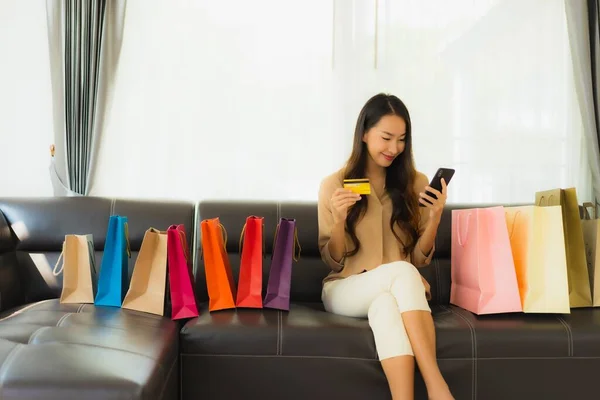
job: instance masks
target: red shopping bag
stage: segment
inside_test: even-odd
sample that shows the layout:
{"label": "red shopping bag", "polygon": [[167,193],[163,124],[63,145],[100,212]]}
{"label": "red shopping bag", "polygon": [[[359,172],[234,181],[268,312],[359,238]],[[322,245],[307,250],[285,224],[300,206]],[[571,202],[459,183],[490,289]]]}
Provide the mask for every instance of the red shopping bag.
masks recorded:
{"label": "red shopping bag", "polygon": [[264,248],[263,231],[264,217],[249,216],[246,220],[240,239],[240,249],[241,258],[237,292],[236,306],[248,308],[262,308],[262,273]]}
{"label": "red shopping bag", "polygon": [[167,250],[170,292],[172,311],[172,320],[197,317],[199,314],[196,302],[193,284],[192,273],[189,262],[189,251],[186,238],[185,229],[183,225],[171,225],[167,232]]}

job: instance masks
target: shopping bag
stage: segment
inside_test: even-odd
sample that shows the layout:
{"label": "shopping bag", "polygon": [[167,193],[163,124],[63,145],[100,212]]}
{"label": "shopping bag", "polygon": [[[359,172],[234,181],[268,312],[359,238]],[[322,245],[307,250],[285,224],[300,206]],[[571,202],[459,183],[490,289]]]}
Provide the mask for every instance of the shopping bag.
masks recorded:
{"label": "shopping bag", "polygon": [[296,223],[296,219],[281,218],[277,226],[274,241],[272,257],[267,289],[263,304],[265,308],[269,308],[289,311],[292,273],[292,263],[299,260],[301,250],[298,239]]}
{"label": "shopping bag", "polygon": [[522,308],[515,268],[506,222],[504,207],[499,206],[487,208],[452,210],[451,257],[451,275],[452,279],[450,299],[451,303],[479,315],[500,313],[521,312]]}
{"label": "shopping bag", "polygon": [[564,232],[564,237],[567,265],[570,301],[571,308],[580,307],[588,307],[592,305],[592,301],[589,276],[586,259],[585,248],[579,212],[579,205],[575,188],[570,188],[536,192],[536,205],[541,206],[560,206],[562,210],[562,216]]}
{"label": "shopping bag", "polygon": [[[584,219],[581,221],[583,233],[586,252],[586,258],[592,295],[592,305],[596,307],[600,306],[600,237],[599,233],[600,229],[600,221],[597,217],[594,204],[587,202],[583,204],[582,210]],[[593,208],[593,218],[591,218],[587,208]]]}
{"label": "shopping bag", "polygon": [[94,297],[96,282],[96,276],[95,253],[92,235],[66,235],[63,244],[61,253],[53,270],[53,275],[58,276],[62,271],[63,275],[63,282],[60,303],[94,303]]}
{"label": "shopping bag", "polygon": [[145,233],[134,267],[128,291],[123,301],[122,308],[134,310],[163,316],[167,267],[167,233],[150,227]]}
{"label": "shopping bag", "polygon": [[505,207],[506,220],[519,288],[524,313],[570,313],[570,307],[566,257],[561,210],[560,206],[539,207],[535,206],[523,206],[519,207]]}
{"label": "shopping bag", "polygon": [[128,288],[128,259],[131,255],[128,237],[128,226],[127,217],[114,215],[109,218],[108,227],[98,281],[98,288],[94,304],[100,306],[106,306],[121,307],[123,300]]}
{"label": "shopping bag", "polygon": [[170,296],[172,313],[171,316],[172,320],[197,317],[199,314],[196,301],[192,275],[191,266],[189,258],[190,254],[184,227],[183,225],[171,225],[167,231],[168,239],[168,264],[169,276]]}
{"label": "shopping bag", "polygon": [[240,237],[240,251],[241,257],[236,302],[236,307],[251,308],[262,308],[262,282],[263,266],[264,244],[263,235],[264,217],[250,216],[247,218]]}
{"label": "shopping bag", "polygon": [[207,289],[209,297],[209,311],[214,311],[235,308],[236,290],[230,263],[226,249],[226,232],[224,227],[220,223],[219,218],[214,218],[201,221],[201,231],[202,255],[204,262],[204,267],[206,278]]}

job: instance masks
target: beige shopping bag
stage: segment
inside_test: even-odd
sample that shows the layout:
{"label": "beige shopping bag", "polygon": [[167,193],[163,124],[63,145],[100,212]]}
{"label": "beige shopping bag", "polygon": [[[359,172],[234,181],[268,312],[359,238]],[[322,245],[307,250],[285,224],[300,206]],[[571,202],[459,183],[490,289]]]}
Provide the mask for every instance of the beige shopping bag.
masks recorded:
{"label": "beige shopping bag", "polygon": [[579,211],[579,205],[575,188],[570,188],[566,189],[557,189],[539,192],[536,193],[536,205],[541,206],[561,206],[564,231],[564,237],[569,285],[570,308],[583,307],[588,307],[592,305],[592,300],[589,277],[586,259],[585,248]]}
{"label": "beige shopping bag", "polygon": [[505,213],[507,225],[523,309],[524,313],[570,313],[567,267],[563,231],[561,206],[548,207],[522,206],[520,207],[505,207]]}
{"label": "beige shopping bag", "polygon": [[[600,221],[597,217],[594,204],[592,203],[583,203],[583,213],[584,219],[581,221],[586,252],[586,257],[593,302],[591,303],[595,307],[600,306],[600,270],[596,269],[600,267],[600,236],[598,233],[600,229]],[[591,208],[594,210],[593,215],[593,219],[591,218],[587,208]]]}
{"label": "beige shopping bag", "polygon": [[95,254],[92,235],[66,235],[64,240],[61,254],[54,268],[53,273],[56,276],[63,272],[63,285],[60,299],[60,303],[94,303],[94,296],[96,279]]}
{"label": "beige shopping bag", "polygon": [[166,286],[167,264],[167,233],[150,227],[145,233],[139,253],[136,260],[130,284],[129,289],[122,303],[122,308],[134,310],[160,315],[164,315],[164,302]]}

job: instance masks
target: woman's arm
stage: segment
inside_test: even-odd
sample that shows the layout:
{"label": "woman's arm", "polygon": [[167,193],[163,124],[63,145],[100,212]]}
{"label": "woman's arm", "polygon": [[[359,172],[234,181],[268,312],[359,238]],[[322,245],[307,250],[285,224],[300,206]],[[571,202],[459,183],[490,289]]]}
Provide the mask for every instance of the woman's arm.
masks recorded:
{"label": "woman's arm", "polygon": [[[417,267],[421,267],[429,265],[435,251],[435,240],[440,223],[443,210],[446,200],[446,186],[444,181],[442,184],[443,189],[441,193],[429,187],[428,180],[424,174],[419,174],[416,184],[416,187],[419,198],[419,202],[426,206],[420,208],[421,216],[421,224],[420,228],[421,234],[412,255],[412,262]],[[436,195],[437,199],[424,195],[425,191],[430,191]],[[427,198],[432,204],[423,201],[423,197]]]}
{"label": "woman's arm", "polygon": [[318,244],[322,259],[333,271],[338,272],[342,270],[344,266],[342,258],[345,250],[345,230],[344,223],[338,223],[334,222],[331,207],[331,198],[337,187],[329,181],[331,179],[327,179],[322,182],[319,192],[318,203],[318,227],[319,231]]}

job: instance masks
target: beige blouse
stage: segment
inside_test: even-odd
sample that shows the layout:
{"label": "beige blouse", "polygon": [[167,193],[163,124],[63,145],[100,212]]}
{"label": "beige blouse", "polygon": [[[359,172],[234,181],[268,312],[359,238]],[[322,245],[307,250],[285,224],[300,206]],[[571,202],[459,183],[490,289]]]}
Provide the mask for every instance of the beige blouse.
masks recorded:
{"label": "beige blouse", "polygon": [[[411,254],[405,254],[390,227],[390,221],[392,213],[392,201],[386,192],[380,200],[371,187],[367,211],[356,225],[356,233],[361,245],[358,253],[353,256],[338,262],[331,257],[328,244],[333,224],[333,220],[330,201],[334,191],[338,188],[343,187],[344,170],[342,169],[324,179],[321,184],[318,202],[318,216],[319,234],[318,243],[322,259],[332,270],[323,282],[344,278],[376,268],[380,265],[396,261],[407,261],[418,267],[426,266],[430,263],[435,249],[431,250],[427,256],[422,252],[418,243]],[[415,184],[415,193],[424,191],[429,182],[424,174],[418,172]],[[428,220],[429,210],[423,207],[421,211],[421,221],[419,230],[422,234]],[[350,235],[346,233],[345,243],[347,250],[353,247]],[[398,235],[404,239],[405,234],[397,230]]]}

